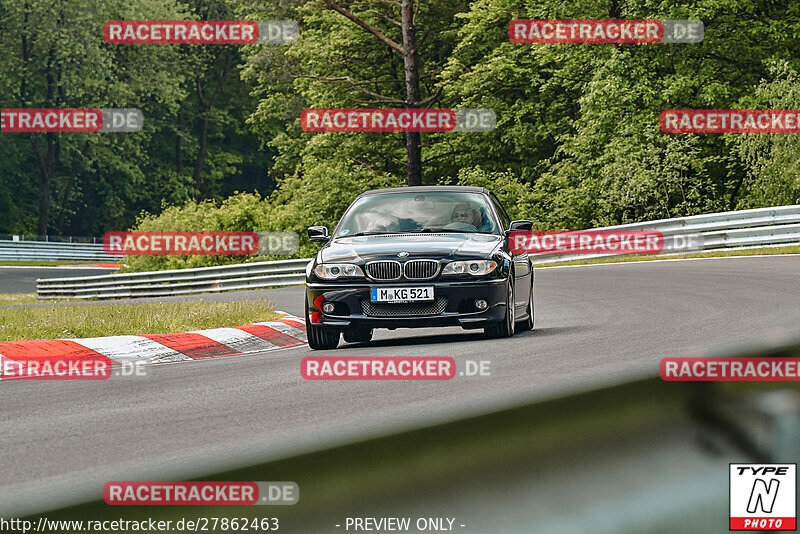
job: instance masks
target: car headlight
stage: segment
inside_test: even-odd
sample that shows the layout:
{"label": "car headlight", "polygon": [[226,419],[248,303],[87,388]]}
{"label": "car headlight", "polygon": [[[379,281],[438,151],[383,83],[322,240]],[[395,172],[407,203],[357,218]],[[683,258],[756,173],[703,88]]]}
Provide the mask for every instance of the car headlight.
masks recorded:
{"label": "car headlight", "polygon": [[319,264],[313,269],[316,276],[322,279],[331,280],[343,278],[365,277],[363,270],[358,266],[353,264]]}
{"label": "car headlight", "polygon": [[477,276],[481,276],[489,274],[497,268],[497,262],[490,260],[469,260],[465,261],[456,261],[448,263],[444,268],[441,275],[462,275],[467,274]]}

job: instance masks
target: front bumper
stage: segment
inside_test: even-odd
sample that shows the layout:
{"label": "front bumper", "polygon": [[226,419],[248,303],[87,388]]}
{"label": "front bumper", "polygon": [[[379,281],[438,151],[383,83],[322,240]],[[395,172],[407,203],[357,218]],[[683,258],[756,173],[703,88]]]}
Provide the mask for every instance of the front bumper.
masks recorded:
{"label": "front bumper", "polygon": [[[347,282],[335,283],[307,283],[306,297],[308,302],[309,315],[306,319],[311,323],[342,330],[350,327],[373,328],[403,328],[457,326],[465,328],[484,328],[504,319],[506,306],[506,279],[492,279],[488,280],[463,280],[395,283]],[[375,287],[387,288],[400,286],[434,286],[434,301],[429,303],[389,304],[370,303],[370,288]],[[323,313],[321,307],[324,302],[332,302],[336,306],[332,314]],[[477,310],[473,304],[476,299],[486,300],[489,306],[484,310]]]}

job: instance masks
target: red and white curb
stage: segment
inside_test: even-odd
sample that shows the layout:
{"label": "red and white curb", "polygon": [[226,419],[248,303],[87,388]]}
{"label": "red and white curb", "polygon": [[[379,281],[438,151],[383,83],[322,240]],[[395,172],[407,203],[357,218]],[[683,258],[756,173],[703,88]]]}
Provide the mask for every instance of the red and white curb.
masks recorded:
{"label": "red and white curb", "polygon": [[0,342],[0,366],[4,359],[28,363],[33,360],[46,361],[95,360],[105,358],[117,363],[166,363],[237,355],[255,352],[260,352],[302,345],[307,342],[306,329],[303,319],[284,312],[278,312],[283,317],[275,321],[255,323],[236,327],[220,328],[190,332],[164,334],[130,335],[74,339],[47,339]]}

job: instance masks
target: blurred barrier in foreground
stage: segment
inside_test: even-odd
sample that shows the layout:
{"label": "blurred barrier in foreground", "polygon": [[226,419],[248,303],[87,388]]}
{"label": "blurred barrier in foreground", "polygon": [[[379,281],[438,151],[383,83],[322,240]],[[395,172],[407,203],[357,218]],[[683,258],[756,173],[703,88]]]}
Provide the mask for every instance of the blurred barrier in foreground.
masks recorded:
{"label": "blurred barrier in foreground", "polygon": [[[195,463],[190,478],[197,480],[291,480],[299,484],[300,497],[297,505],[267,509],[263,507],[109,507],[102,501],[102,483],[89,491],[93,501],[47,513],[48,519],[171,519],[203,517],[279,517],[282,531],[310,533],[345,532],[347,517],[453,518],[453,530],[467,534],[493,532],[516,534],[539,532],[548,534],[705,533],[728,533],[728,463],[795,462],[800,458],[800,388],[791,383],[677,383],[648,378],[576,394],[467,412],[435,425],[358,438],[359,429],[295,445],[295,452],[272,458],[264,452],[262,464],[211,455]],[[737,351],[726,356],[800,356],[800,339],[784,344]],[[163,465],[153,467],[153,473],[137,472],[137,480],[152,476],[167,480],[181,470]],[[57,488],[48,488],[63,499]]]}

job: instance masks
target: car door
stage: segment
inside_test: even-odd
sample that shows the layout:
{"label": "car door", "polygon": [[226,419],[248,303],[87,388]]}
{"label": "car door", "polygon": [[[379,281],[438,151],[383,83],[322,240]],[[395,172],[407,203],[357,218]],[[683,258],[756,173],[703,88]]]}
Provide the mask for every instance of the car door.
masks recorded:
{"label": "car door", "polygon": [[[524,313],[531,291],[533,279],[532,267],[528,255],[524,252],[516,254],[509,250],[514,265],[515,281],[515,293],[514,297],[516,310],[517,315]],[[508,229],[511,221],[502,205],[492,192],[489,196],[502,226],[504,230]]]}

